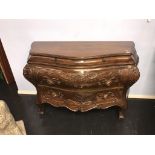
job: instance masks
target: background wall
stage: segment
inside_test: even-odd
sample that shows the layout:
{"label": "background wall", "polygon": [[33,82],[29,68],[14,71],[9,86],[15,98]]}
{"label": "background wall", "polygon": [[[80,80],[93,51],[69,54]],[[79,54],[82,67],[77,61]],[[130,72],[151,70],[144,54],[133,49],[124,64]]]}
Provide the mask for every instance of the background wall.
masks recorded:
{"label": "background wall", "polygon": [[0,37],[4,46],[5,50],[18,86],[18,90],[35,90],[32,84],[25,80],[23,76],[23,68],[26,63],[30,48],[31,43],[34,41],[63,41],[90,40],[94,41],[95,40],[101,41],[108,40],[110,41],[119,40],[121,41],[130,40],[135,42],[137,52],[140,58],[139,67],[141,74],[139,81],[131,88],[130,94],[137,95],[148,95],[155,96],[155,20],[151,20],[151,22],[147,22],[147,20],[0,20]]}

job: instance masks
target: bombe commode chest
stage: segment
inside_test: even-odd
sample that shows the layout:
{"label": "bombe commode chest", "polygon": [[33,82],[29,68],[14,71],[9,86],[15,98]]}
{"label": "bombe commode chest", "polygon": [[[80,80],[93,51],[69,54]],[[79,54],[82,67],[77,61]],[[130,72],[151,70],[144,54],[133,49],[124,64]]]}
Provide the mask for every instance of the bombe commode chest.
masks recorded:
{"label": "bombe commode chest", "polygon": [[124,117],[122,111],[127,108],[127,92],[130,87],[137,81],[140,75],[137,65],[138,61],[138,57],[136,52],[134,43],[129,41],[123,41],[115,42],[111,41],[107,42],[102,41],[78,42],[36,42],[32,43],[32,44],[27,64],[24,69],[24,74],[25,78],[29,80],[37,89],[38,105],[43,105],[43,103],[48,103],[56,107],[65,107],[73,111],[79,111],[84,112],[90,110],[94,108],[99,108],[104,109],[113,106],[117,106],[120,108],[119,115],[120,119]]}

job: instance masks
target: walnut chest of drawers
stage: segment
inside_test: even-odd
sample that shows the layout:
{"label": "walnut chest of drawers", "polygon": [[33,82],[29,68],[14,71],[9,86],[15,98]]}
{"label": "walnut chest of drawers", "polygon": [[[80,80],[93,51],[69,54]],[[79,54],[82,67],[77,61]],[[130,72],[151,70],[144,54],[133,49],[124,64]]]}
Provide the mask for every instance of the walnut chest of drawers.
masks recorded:
{"label": "walnut chest of drawers", "polygon": [[131,85],[133,85],[138,79],[140,75],[137,65],[138,61],[138,57],[136,52],[134,43],[130,41],[121,41],[117,42],[111,41],[108,42],[104,41],[98,41],[82,42],[77,41],[73,42],[32,42],[31,48],[28,60],[23,72],[26,79],[32,83],[37,89],[38,105],[43,105],[43,103],[48,103],[56,107],[65,107],[73,111],[79,111],[84,112],[95,108],[104,109],[113,106],[119,107],[119,114],[120,118],[123,118],[123,112],[127,107],[127,92]]}

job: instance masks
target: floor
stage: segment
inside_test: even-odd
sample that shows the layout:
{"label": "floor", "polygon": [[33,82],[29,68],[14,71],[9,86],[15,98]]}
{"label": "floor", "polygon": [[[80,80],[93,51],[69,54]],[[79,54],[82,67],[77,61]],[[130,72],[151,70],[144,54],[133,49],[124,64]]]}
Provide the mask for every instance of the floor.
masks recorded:
{"label": "floor", "polygon": [[133,134],[132,135],[138,134],[142,135],[145,134],[150,135],[155,134],[155,100],[133,99],[129,99],[128,109],[126,112],[126,118],[123,120],[119,120],[117,116],[117,110],[115,107],[105,110],[94,110],[84,113],[77,112],[77,113],[72,112],[64,108],[55,108],[47,104],[46,106],[45,113],[42,117],[38,114],[38,110],[36,104],[36,95],[17,95],[17,89],[15,85],[7,86],[5,82],[0,81],[0,98],[6,101],[10,109],[16,120],[20,120],[20,119],[24,120],[25,126],[28,134],[36,135],[42,135],[46,134],[53,135],[125,135]]}

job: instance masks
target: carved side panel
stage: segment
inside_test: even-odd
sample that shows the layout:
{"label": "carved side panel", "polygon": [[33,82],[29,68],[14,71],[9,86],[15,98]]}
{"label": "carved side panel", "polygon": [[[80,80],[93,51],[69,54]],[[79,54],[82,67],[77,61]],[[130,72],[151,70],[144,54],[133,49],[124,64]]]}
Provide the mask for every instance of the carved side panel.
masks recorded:
{"label": "carved side panel", "polygon": [[135,66],[128,66],[128,67],[121,70],[120,68],[120,71],[119,69],[120,79],[122,83],[125,87],[129,87],[133,85],[139,78],[140,77],[140,73],[137,67]]}
{"label": "carved side panel", "polygon": [[37,78],[38,80],[38,76],[37,72],[40,72],[34,67],[32,67],[27,64],[24,68],[23,70],[23,74],[25,78],[33,84],[36,85],[38,81]]}

